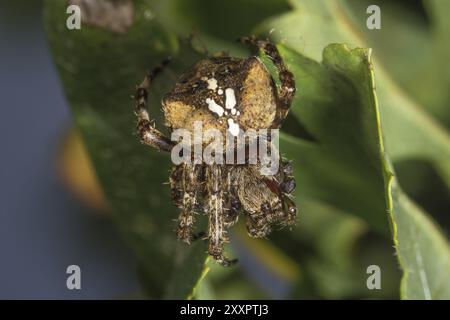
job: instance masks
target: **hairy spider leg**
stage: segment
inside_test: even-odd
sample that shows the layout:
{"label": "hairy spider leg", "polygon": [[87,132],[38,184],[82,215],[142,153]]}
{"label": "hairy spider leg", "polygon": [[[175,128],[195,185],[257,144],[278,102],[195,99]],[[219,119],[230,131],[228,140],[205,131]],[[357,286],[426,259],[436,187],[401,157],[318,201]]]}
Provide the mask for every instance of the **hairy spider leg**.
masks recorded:
{"label": "hairy spider leg", "polygon": [[170,59],[166,59],[159,65],[149,72],[145,77],[141,84],[137,87],[135,95],[135,113],[138,119],[137,128],[138,134],[141,142],[162,151],[170,152],[175,143],[165,136],[152,125],[149,116],[147,109],[148,101],[148,88],[156,76],[162,71],[165,66],[169,63]]}
{"label": "hairy spider leg", "polygon": [[280,169],[275,177],[261,176],[256,179],[262,183],[255,183],[254,186],[249,185],[242,187],[258,190],[262,184],[261,192],[265,188],[273,194],[273,197],[269,197],[267,201],[262,203],[259,210],[247,211],[247,219],[246,224],[249,235],[253,237],[265,237],[271,232],[273,227],[277,225],[282,227],[295,225],[297,210],[295,204],[289,196],[295,188],[295,181],[292,172],[292,163],[280,159]]}
{"label": "hairy spider leg", "polygon": [[226,170],[225,174],[226,176],[225,200],[224,201],[226,205],[224,209],[224,223],[226,228],[233,226],[238,220],[239,216],[239,212],[241,208],[241,205],[236,194],[236,189],[235,182],[232,178],[232,174],[233,166],[229,165],[225,166]]}
{"label": "hairy spider leg", "polygon": [[291,71],[288,70],[276,46],[268,40],[260,40],[253,36],[248,37],[243,37],[239,39],[240,42],[246,44],[255,46],[263,51],[273,62],[278,71],[278,75],[281,86],[277,94],[277,110],[275,118],[272,125],[272,128],[279,128],[286,117],[288,113],[295,95],[296,89],[294,76]]}
{"label": "hairy spider leg", "polygon": [[[246,225],[249,236],[259,238],[266,237],[272,230],[272,225],[278,221],[278,217],[283,218],[279,213],[282,209],[281,202],[278,194],[278,184],[276,180],[260,174],[260,167],[248,165],[238,169],[235,178],[238,183],[238,187],[237,194],[241,203],[243,203],[243,209],[246,215]],[[266,199],[262,201],[259,199]]]}
{"label": "hairy spider leg", "polygon": [[228,259],[224,253],[224,243],[228,241],[226,234],[224,221],[223,220],[224,216],[223,199],[223,191],[221,187],[222,179],[222,166],[214,164],[212,165],[205,166],[206,192],[206,210],[209,220],[208,232],[209,240],[208,252],[217,262],[223,266],[229,266],[236,263],[238,259]]}
{"label": "hairy spider leg", "polygon": [[[171,183],[174,189],[181,190],[179,201],[181,212],[178,218],[178,227],[176,232],[179,239],[188,244],[202,236],[193,234],[193,228],[195,221],[195,216],[198,212],[198,193],[201,193],[200,184],[197,178],[201,175],[200,171],[202,166],[197,164],[192,165],[186,164],[182,164],[173,171],[178,175],[171,175]],[[175,170],[181,170],[180,174]]]}
{"label": "hairy spider leg", "polygon": [[293,175],[293,168],[292,163],[288,161],[282,160],[281,165],[282,178],[282,182],[280,183],[280,187],[283,200],[283,210],[285,214],[287,219],[283,219],[283,226],[290,226],[295,225],[297,216],[297,208],[294,202],[290,196],[294,192],[296,185],[295,179]]}
{"label": "hairy spider leg", "polygon": [[260,212],[252,213],[248,213],[246,224],[248,234],[252,237],[257,238],[265,238],[269,234],[270,234],[272,230],[271,225],[272,223],[271,219],[266,215],[271,213],[267,212],[269,211],[262,208]]}
{"label": "hairy spider leg", "polygon": [[[249,213],[247,220],[247,230],[250,236],[255,237],[262,238],[266,236],[272,232],[272,227],[281,221],[285,220],[285,214],[283,208],[282,198],[275,196],[273,202],[271,203],[266,202],[262,204],[260,210],[257,212]],[[279,195],[280,194],[279,190],[273,194]],[[279,188],[276,185],[275,188]]]}

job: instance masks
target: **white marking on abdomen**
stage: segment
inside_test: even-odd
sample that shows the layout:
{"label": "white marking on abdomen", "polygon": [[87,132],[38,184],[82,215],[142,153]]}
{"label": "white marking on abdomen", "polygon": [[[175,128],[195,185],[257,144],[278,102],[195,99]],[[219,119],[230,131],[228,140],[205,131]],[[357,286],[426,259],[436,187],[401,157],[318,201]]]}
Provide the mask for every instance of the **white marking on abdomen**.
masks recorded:
{"label": "white marking on abdomen", "polygon": [[225,91],[226,99],[225,103],[225,107],[228,109],[233,109],[236,104],[236,99],[234,91],[232,88],[227,88]]}
{"label": "white marking on abdomen", "polygon": [[214,91],[216,90],[218,86],[217,84],[217,80],[215,78],[211,78],[207,80],[208,86],[207,88]]}
{"label": "white marking on abdomen", "polygon": [[208,109],[213,112],[217,114],[220,118],[223,115],[224,111],[223,107],[217,104],[213,99],[207,97],[206,102],[208,105]]}

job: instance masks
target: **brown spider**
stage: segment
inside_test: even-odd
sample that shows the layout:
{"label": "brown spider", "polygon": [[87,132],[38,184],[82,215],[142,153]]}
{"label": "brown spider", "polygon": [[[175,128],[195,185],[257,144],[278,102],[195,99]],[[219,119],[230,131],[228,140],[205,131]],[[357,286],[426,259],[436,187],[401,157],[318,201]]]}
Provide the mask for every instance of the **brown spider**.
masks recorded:
{"label": "brown spider", "polygon": [[[179,78],[171,92],[165,95],[162,102],[166,125],[172,131],[182,128],[193,131],[195,121],[202,121],[204,128],[215,128],[225,135],[227,131],[236,136],[238,131],[250,129],[279,128],[287,115],[296,91],[293,74],[287,69],[275,45],[265,40],[259,40],[253,37],[244,37],[239,40],[243,43],[253,45],[263,50],[272,60],[277,69],[281,86],[278,91],[273,79],[262,62],[255,56],[244,59],[230,57],[226,54],[201,60]],[[182,163],[174,166],[170,174],[171,191],[174,204],[181,210],[178,220],[177,237],[188,244],[199,236],[194,234],[193,229],[196,216],[200,213],[206,214],[209,219],[207,238],[209,242],[208,253],[223,266],[229,266],[238,260],[229,260],[224,254],[223,244],[228,241],[226,229],[237,222],[239,214],[246,214],[248,234],[253,237],[266,237],[274,226],[291,226],[295,224],[297,209],[290,196],[295,187],[292,164],[279,156],[277,160],[278,168],[275,175],[261,175],[261,163],[228,164]],[[135,95],[136,101],[135,112],[138,118],[137,128],[141,142],[162,151],[170,152],[174,149],[175,143],[152,126],[147,110],[148,86],[168,61],[164,63],[149,73],[138,87]]]}

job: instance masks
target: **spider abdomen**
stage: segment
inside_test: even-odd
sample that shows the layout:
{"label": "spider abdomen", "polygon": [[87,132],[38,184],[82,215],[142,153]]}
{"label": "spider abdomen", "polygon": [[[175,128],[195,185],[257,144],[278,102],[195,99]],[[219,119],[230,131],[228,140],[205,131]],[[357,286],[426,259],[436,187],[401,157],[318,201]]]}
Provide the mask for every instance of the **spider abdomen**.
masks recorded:
{"label": "spider abdomen", "polygon": [[241,59],[226,57],[218,58],[201,60],[180,78],[170,93],[166,94],[162,102],[167,126],[173,130],[180,129],[186,129],[194,132],[196,122],[201,122],[203,130],[218,129],[224,137],[228,132],[236,136],[240,130],[269,128],[274,120],[276,112],[276,95],[273,79],[262,62],[256,57]]}

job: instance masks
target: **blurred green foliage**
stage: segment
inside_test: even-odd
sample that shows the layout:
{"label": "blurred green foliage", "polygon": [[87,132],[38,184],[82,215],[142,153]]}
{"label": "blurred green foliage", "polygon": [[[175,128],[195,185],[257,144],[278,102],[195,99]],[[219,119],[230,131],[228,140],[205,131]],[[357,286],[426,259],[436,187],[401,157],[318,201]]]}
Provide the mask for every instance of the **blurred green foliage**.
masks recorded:
{"label": "blurred green foliage", "polygon": [[[206,48],[210,51],[223,50],[239,56],[247,55],[248,51],[233,41],[236,37],[253,33],[276,40],[286,62],[296,77],[298,92],[281,141],[281,151],[294,161],[298,185],[295,196],[300,212],[299,225],[291,230],[276,231],[268,240],[248,240],[242,227],[237,227],[234,235],[235,249],[247,248],[249,257],[256,259],[268,273],[287,283],[284,298],[450,298],[450,251],[447,239],[428,213],[402,190],[416,190],[409,183],[428,185],[429,172],[413,167],[401,169],[406,179],[397,180],[394,173],[400,163],[419,160],[432,169],[443,183],[439,194],[446,194],[450,185],[449,91],[449,65],[441,63],[449,53],[448,24],[445,14],[448,4],[430,0],[413,12],[407,3],[376,1],[382,9],[382,30],[369,31],[365,26],[367,2],[363,1],[272,0],[268,1],[144,0],[135,1],[134,24],[125,34],[115,34],[107,30],[83,25],[82,31],[68,31],[65,25],[66,3],[47,0],[45,4],[45,21],[50,43],[78,128],[82,134],[109,202],[114,211],[114,219],[141,261],[140,271],[147,294],[157,298],[269,298],[247,276],[252,272],[241,267],[226,269],[215,266],[198,286],[199,279],[205,275],[205,244],[200,242],[188,247],[176,242],[173,231],[177,210],[171,205],[166,182],[170,159],[138,143],[133,133],[135,123],[130,96],[146,71],[170,54],[175,62],[158,78],[150,92],[152,113],[158,125],[162,123],[159,102],[181,71],[201,57],[183,38],[194,32],[194,48]],[[368,290],[366,268],[370,264],[380,265],[382,272],[382,290]],[[445,224],[448,220],[449,205],[431,213]],[[271,62],[262,56],[269,67]]]}

